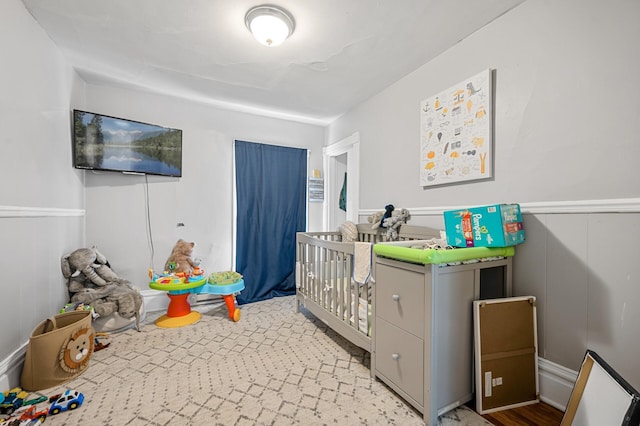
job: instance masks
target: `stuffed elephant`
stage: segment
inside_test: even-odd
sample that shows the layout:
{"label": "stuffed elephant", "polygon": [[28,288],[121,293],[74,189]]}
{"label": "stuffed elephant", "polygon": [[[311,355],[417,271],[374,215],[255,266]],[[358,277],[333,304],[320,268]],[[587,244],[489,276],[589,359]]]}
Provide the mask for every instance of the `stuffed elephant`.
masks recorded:
{"label": "stuffed elephant", "polygon": [[103,317],[116,312],[123,318],[127,319],[136,317],[136,327],[139,332],[139,319],[140,309],[142,305],[142,297],[136,288],[110,283],[105,286],[97,288],[85,288],[73,294],[71,298],[71,302],[80,302],[86,305],[93,307],[95,313]]}
{"label": "stuffed elephant", "polygon": [[118,286],[114,284],[110,284],[105,286],[97,288],[85,288],[74,293],[71,297],[71,302],[80,302],[86,305],[93,307],[95,313],[101,316],[106,316],[112,314],[118,310],[117,304],[114,302],[108,302],[106,298],[112,294]]}
{"label": "stuffed elephant", "polygon": [[95,247],[90,248],[84,248],[78,249],[70,254],[63,256],[61,264],[63,276],[68,279],[78,277],[81,273],[96,286],[103,286],[110,282],[115,282],[121,284],[129,284],[128,281],[120,278],[112,271],[105,256],[100,253]]}
{"label": "stuffed elephant", "polygon": [[143,300],[138,290],[132,287],[130,282],[117,276],[111,269],[106,257],[99,252],[96,247],[78,249],[71,253],[62,257],[61,266],[63,276],[68,280],[67,284],[72,302],[81,302],[92,307],[95,313],[101,316],[107,316],[113,313],[117,313],[123,318],[127,319],[136,317],[136,328],[140,331],[139,318]]}

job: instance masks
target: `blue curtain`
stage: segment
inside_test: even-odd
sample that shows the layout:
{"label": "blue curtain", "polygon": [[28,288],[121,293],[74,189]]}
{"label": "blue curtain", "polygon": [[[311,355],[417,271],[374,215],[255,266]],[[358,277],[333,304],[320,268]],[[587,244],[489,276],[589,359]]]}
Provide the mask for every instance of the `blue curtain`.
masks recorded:
{"label": "blue curtain", "polygon": [[307,150],[239,141],[235,141],[236,185],[237,211],[236,271],[243,275],[245,288],[237,298],[239,304],[249,303],[281,296],[295,294],[295,248],[296,232],[306,230],[306,190]]}

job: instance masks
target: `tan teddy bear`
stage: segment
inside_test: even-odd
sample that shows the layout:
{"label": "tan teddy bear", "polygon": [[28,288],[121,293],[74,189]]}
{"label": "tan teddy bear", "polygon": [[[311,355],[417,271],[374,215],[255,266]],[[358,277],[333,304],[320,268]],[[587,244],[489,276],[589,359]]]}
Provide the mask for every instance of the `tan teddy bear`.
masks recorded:
{"label": "tan teddy bear", "polygon": [[165,264],[165,271],[174,273],[183,272],[190,274],[196,266],[191,257],[195,243],[193,242],[189,242],[179,239],[176,243],[170,255]]}
{"label": "tan teddy bear", "polygon": [[372,229],[377,229],[380,225],[382,219],[384,215],[384,211],[380,211],[372,214],[368,217],[368,223],[372,223]]}

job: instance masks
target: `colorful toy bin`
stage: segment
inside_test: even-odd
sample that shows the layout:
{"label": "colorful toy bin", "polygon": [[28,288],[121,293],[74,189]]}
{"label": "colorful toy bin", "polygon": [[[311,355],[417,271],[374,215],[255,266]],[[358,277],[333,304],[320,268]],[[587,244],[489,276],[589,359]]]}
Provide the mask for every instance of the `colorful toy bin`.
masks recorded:
{"label": "colorful toy bin", "polygon": [[445,211],[444,216],[445,228],[448,244],[455,247],[505,247],[525,243],[525,233],[519,204],[497,204],[492,205]]}

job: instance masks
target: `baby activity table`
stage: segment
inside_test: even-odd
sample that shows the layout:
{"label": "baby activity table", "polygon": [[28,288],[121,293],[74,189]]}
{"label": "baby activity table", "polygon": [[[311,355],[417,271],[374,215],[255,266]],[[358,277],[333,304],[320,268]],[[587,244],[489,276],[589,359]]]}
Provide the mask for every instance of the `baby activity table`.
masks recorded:
{"label": "baby activity table", "polygon": [[156,290],[166,291],[170,300],[167,310],[167,313],[156,320],[155,324],[160,327],[167,328],[173,328],[180,327],[196,323],[201,317],[201,313],[192,310],[188,300],[189,294],[213,294],[222,296],[228,311],[228,315],[230,319],[236,322],[240,320],[240,309],[236,306],[235,295],[245,288],[243,278],[233,282],[215,283],[209,283],[207,277],[203,276],[189,279],[188,281],[176,282],[169,280],[166,282],[153,281],[149,283],[149,287]]}

